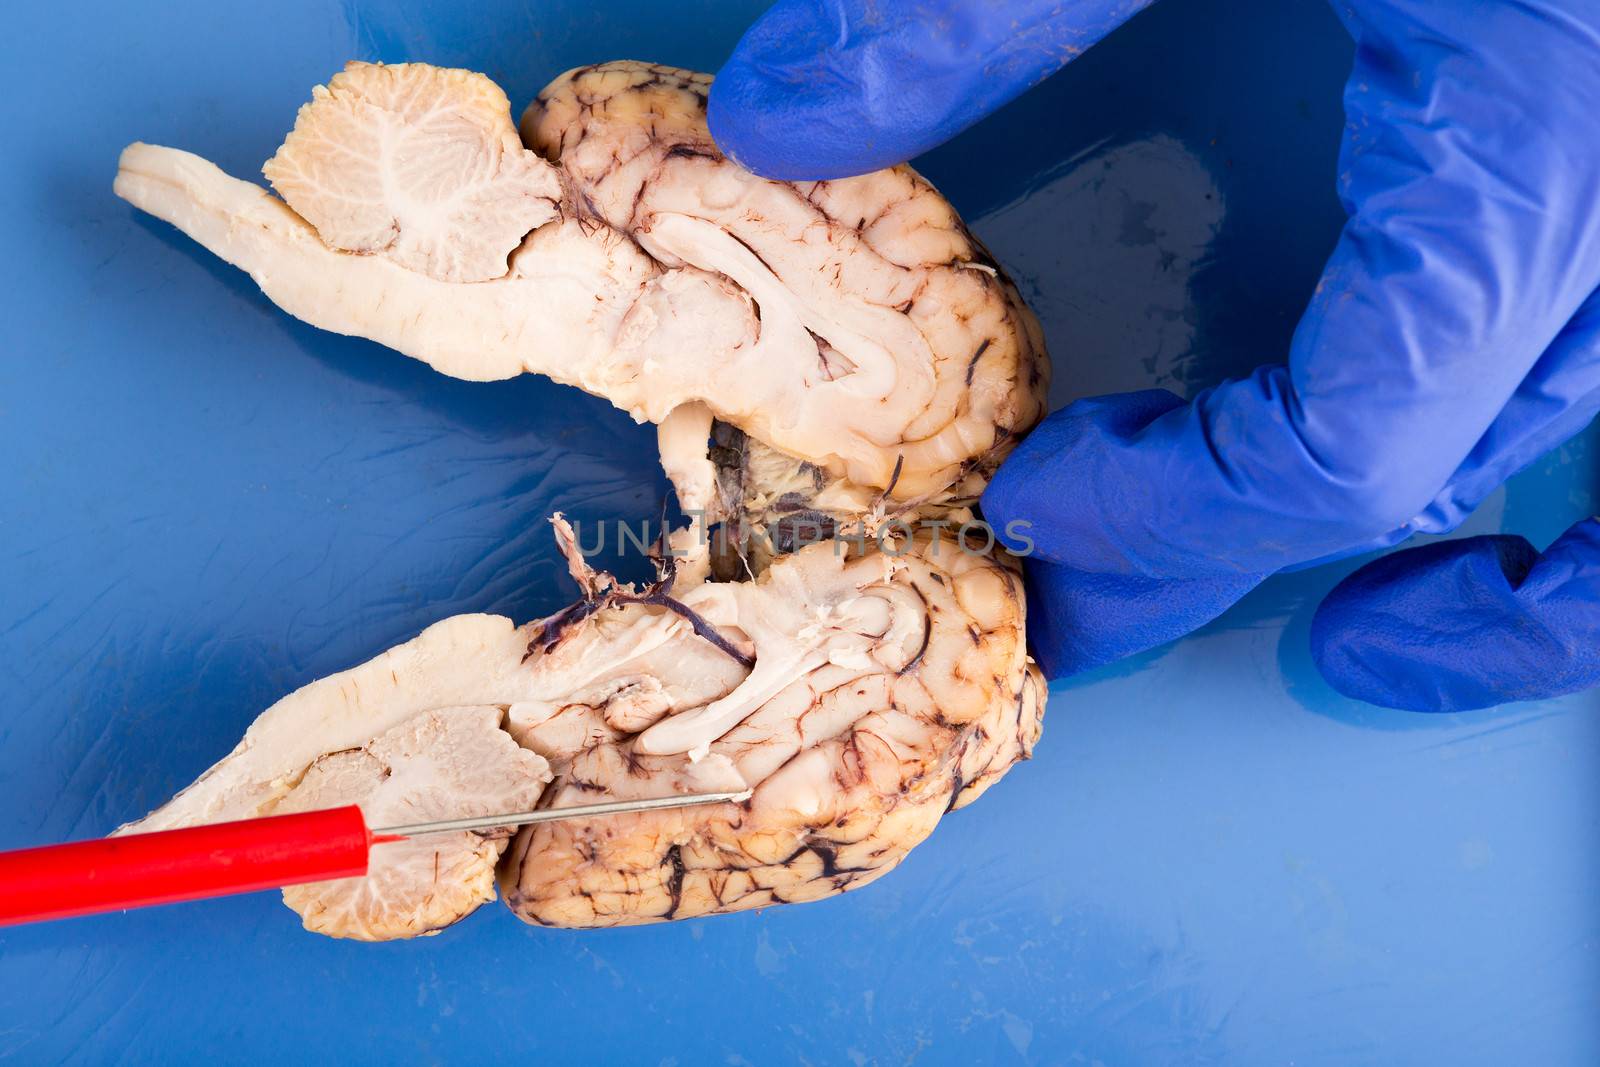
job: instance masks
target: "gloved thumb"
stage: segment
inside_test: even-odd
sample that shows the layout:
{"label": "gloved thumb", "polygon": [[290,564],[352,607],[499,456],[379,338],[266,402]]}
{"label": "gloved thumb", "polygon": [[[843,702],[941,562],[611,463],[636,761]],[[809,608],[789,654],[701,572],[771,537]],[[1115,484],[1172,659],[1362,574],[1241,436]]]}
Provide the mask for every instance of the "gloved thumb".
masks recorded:
{"label": "gloved thumb", "polygon": [[1328,595],[1312,621],[1312,656],[1329,684],[1345,695],[1384,706],[1421,711],[1461,711],[1517,700],[1543,699],[1600,685],[1600,519],[1587,519],[1569,530],[1541,555],[1522,537],[1499,535],[1440,542],[1384,556],[1353,573]]}
{"label": "gloved thumb", "polygon": [[1151,2],[1147,0],[779,0],[746,33],[714,81],[707,110],[711,132],[723,152],[758,175],[787,180],[825,179],[859,174],[903,162],[946,141],[1055,71]]}

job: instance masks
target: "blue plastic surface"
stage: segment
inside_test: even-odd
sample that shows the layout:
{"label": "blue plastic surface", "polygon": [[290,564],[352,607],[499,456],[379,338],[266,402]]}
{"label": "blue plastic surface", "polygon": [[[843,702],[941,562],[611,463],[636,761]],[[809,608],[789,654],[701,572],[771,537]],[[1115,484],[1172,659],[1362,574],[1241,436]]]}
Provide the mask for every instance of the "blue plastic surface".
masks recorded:
{"label": "blue plastic surface", "polygon": [[[1310,666],[1306,630],[1319,597],[1360,560],[1270,580],[1201,634],[1055,690],[1038,754],[873,887],[819,904],[635,930],[582,933],[528,929],[495,904],[432,940],[370,947],[307,936],[272,894],[0,932],[0,1059],[11,1063],[596,1060],[642,1063],[1594,1063],[1600,1051],[1600,694],[1448,717],[1392,713],[1337,697]],[[9,239],[0,272],[0,848],[99,834],[163,801],[226,750],[271,700],[462,610],[543,613],[569,597],[543,522],[554,507],[593,517],[653,515],[664,489],[647,432],[597,400],[537,381],[461,384],[372,344],[316,332],[273,309],[246,278],[111,196],[116,153],[133,138],[191,148],[246,176],[273,152],[309,91],[349,58],[424,59],[486,70],[520,106],[553,74],[580,62],[631,56],[714,70],[759,4],[581,2],[371,5],[352,3],[30,5],[7,13],[0,72],[10,104],[0,193]],[[1157,385],[1185,393],[1281,353],[1341,221],[1331,185],[1349,46],[1331,13],[1314,0],[1169,0],[1137,18],[1056,78],[921,162],[1013,272],[1044,319],[1057,369],[1056,398]],[[1540,547],[1600,504],[1600,439],[1592,429],[1493,495],[1460,532],[1520,531]]]}

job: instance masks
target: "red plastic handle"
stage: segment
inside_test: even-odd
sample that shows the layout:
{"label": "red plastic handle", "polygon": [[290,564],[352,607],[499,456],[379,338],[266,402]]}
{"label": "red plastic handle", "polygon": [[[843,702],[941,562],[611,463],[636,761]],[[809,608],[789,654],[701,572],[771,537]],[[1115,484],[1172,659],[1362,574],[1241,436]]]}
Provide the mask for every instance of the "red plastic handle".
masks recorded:
{"label": "red plastic handle", "polygon": [[338,808],[0,853],[0,926],[218,896],[336,878],[365,875],[372,838],[357,805]]}

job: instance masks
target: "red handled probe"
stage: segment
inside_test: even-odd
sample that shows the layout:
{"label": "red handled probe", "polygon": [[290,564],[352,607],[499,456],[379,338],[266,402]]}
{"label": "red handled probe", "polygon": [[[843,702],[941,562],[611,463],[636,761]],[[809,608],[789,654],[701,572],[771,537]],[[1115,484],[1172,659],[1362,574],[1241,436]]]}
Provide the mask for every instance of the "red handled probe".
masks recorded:
{"label": "red handled probe", "polygon": [[26,849],[0,853],[0,926],[193,900],[367,874],[370,847],[432,833],[479,830],[559,820],[741,801],[751,794],[747,791],[687,795],[608,803],[369,829],[358,805]]}

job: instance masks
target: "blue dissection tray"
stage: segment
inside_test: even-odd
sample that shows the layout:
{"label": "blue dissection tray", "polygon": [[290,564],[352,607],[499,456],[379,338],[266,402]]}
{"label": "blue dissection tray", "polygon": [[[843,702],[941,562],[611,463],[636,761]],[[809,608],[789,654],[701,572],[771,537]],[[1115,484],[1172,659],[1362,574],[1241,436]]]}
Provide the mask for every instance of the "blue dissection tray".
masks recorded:
{"label": "blue dissection tray", "polygon": [[[755,914],[593,934],[527,928],[496,904],[431,940],[374,946],[311,937],[271,894],[11,930],[0,934],[0,1061],[22,1064],[216,1062],[1036,1063],[1556,1064],[1600,1059],[1600,694],[1444,718],[1393,713],[1341,699],[1317,679],[1306,650],[1310,613],[1353,562],[1272,580],[1214,625],[1179,644],[1055,688],[1038,757],[938,830],[893,876],[845,898]],[[571,597],[543,523],[553,509],[595,518],[651,516],[665,491],[647,432],[602,402],[540,381],[463,384],[369,343],[318,332],[273,309],[246,278],[111,195],[117,151],[135,138],[197,150],[237,175],[257,174],[309,93],[349,59],[422,60],[486,71],[521,105],[565,67],[619,57],[714,69],[761,5],[712,1],[186,3],[25,4],[7,10],[0,75],[9,104],[0,193],[9,240],[0,273],[0,848],[101,834],[158,804],[232,746],[251,717],[280,695],[463,611],[543,614]],[[1015,274],[1045,322],[1056,367],[1056,399],[1157,384],[1183,393],[1280,357],[1341,221],[1332,186],[1350,44],[1329,9],[1311,0],[1168,0],[995,118],[920,162]],[[1484,504],[1467,531],[1516,530],[1540,544],[1600,505],[1599,441],[1593,432],[1547,457]]]}

